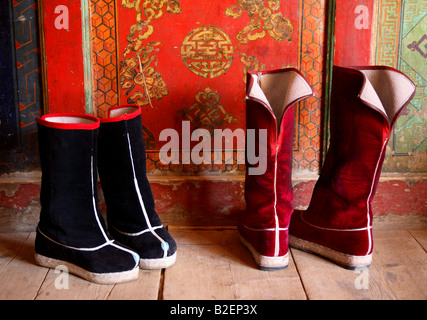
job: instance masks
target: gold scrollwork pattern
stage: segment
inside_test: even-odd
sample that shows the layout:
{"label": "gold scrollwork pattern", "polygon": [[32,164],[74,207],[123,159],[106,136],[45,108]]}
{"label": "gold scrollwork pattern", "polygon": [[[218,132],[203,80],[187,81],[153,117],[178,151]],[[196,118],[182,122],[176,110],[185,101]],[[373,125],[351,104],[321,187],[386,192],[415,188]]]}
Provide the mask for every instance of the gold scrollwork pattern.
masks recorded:
{"label": "gold scrollwork pattern", "polygon": [[245,44],[249,41],[254,41],[265,37],[267,32],[270,37],[277,41],[292,40],[291,36],[294,30],[293,26],[289,19],[284,17],[281,12],[274,12],[280,9],[280,4],[281,0],[271,0],[267,1],[263,0],[238,0],[236,5],[232,5],[225,10],[226,15],[235,19],[240,18],[244,11],[247,11],[248,16],[251,18],[248,26],[244,27],[237,35],[237,39],[240,43]]}
{"label": "gold scrollwork pattern", "polygon": [[232,123],[236,123],[239,121],[232,114],[227,112],[224,107],[220,103],[220,95],[207,86],[203,91],[198,92],[195,97],[196,102],[186,109],[180,110],[177,113],[192,123],[196,129],[202,127],[208,129],[212,135],[214,133],[214,129],[220,128],[225,123],[231,124]]}
{"label": "gold scrollwork pattern", "polygon": [[[160,100],[169,93],[165,82],[162,78],[160,73],[156,71],[151,65],[156,58],[157,53],[159,49],[154,47],[159,46],[160,42],[149,42],[147,47],[143,47],[132,57],[122,60],[120,67],[120,84],[122,89],[125,90],[125,96],[127,96],[127,103],[132,104],[136,104],[142,106],[148,105],[150,102],[145,92],[148,91],[151,99]],[[137,85],[139,89],[147,86],[147,90],[133,91]],[[140,57],[141,61],[142,70],[140,70],[138,55]]]}
{"label": "gold scrollwork pattern", "polygon": [[181,13],[181,6],[179,0],[122,0],[123,7],[130,9],[135,9],[136,13],[136,24],[132,25],[127,39],[129,43],[127,47],[124,55],[130,52],[132,46],[134,51],[138,50],[141,45],[143,40],[145,40],[154,32],[154,28],[151,22],[154,19],[159,19],[163,14],[164,7],[166,7],[166,12],[176,14]]}
{"label": "gold scrollwork pattern", "polygon": [[[134,103],[143,106],[150,104],[151,99],[159,100],[169,93],[165,82],[162,78],[161,74],[155,70],[152,64],[159,50],[157,47],[162,42],[150,42],[144,47],[144,43],[154,31],[154,27],[151,23],[153,19],[157,19],[161,18],[165,8],[167,13],[178,14],[181,12],[181,6],[179,0],[122,0],[122,7],[129,9],[135,9],[136,13],[136,23],[131,26],[127,38],[128,44],[125,49],[120,66],[120,84],[125,93],[128,103]],[[141,68],[139,65],[139,57],[141,60]],[[150,100],[146,93],[149,93]]]}
{"label": "gold scrollwork pattern", "polygon": [[240,61],[244,64],[243,71],[243,80],[245,84],[247,80],[246,75],[248,71],[264,71],[265,69],[265,64],[260,63],[257,57],[252,55],[248,56],[247,55],[246,53],[240,53],[241,56]]}
{"label": "gold scrollwork pattern", "polygon": [[131,9],[135,9],[137,13],[136,20],[138,24],[149,25],[152,19],[159,19],[163,14],[163,8],[166,7],[166,11],[169,13],[177,14],[181,12],[181,8],[179,0],[122,0],[122,4],[124,8]]}

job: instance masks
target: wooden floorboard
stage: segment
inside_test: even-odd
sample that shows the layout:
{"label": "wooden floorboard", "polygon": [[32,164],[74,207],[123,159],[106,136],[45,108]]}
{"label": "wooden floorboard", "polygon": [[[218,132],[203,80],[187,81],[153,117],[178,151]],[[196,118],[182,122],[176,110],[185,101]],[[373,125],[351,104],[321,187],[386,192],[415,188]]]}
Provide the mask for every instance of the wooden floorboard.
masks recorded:
{"label": "wooden floorboard", "polygon": [[346,270],[318,256],[292,249],[289,266],[286,270],[266,272],[257,269],[251,255],[240,243],[237,229],[229,227],[223,228],[214,227],[194,228],[169,226],[169,230],[178,243],[178,254],[176,264],[165,270],[146,271],[140,270],[139,280],[129,283],[113,285],[99,285],[88,282],[72,275],[68,276],[66,284],[58,271],[37,266],[34,260],[34,241],[35,233],[0,233],[0,299],[21,299],[25,300],[42,299],[80,299],[97,300],[120,299],[154,300],[159,299],[195,300],[202,299],[210,300],[217,299],[233,300],[246,299],[250,300],[305,299],[427,299],[427,230],[374,230],[374,248],[373,263],[369,269],[362,271],[354,271]]}
{"label": "wooden floorboard", "polygon": [[29,300],[35,298],[40,287],[44,281],[49,270],[46,268],[41,268],[35,265],[34,254],[34,247],[35,233],[12,233],[10,234],[0,233],[0,299],[18,299]]}
{"label": "wooden floorboard", "polygon": [[205,228],[201,229],[176,228],[170,227],[170,231],[177,241],[179,251],[176,264],[165,271],[164,287],[163,294],[164,299],[209,299],[234,299],[305,299],[306,297],[297,272],[292,261],[286,270],[271,272],[262,271],[257,269],[251,255],[240,243],[239,237],[236,229],[225,229],[221,230]]}

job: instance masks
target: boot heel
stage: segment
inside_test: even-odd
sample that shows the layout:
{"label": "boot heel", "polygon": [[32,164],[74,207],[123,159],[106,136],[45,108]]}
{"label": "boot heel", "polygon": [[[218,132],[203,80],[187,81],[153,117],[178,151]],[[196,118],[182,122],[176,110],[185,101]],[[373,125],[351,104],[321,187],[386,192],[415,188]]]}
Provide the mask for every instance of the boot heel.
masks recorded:
{"label": "boot heel", "polygon": [[281,270],[287,268],[289,261],[289,254],[287,253],[286,255],[277,257],[271,257],[262,255],[256,251],[256,249],[252,247],[253,246],[240,235],[240,240],[243,245],[250,251],[257,265],[260,270],[268,271]]}

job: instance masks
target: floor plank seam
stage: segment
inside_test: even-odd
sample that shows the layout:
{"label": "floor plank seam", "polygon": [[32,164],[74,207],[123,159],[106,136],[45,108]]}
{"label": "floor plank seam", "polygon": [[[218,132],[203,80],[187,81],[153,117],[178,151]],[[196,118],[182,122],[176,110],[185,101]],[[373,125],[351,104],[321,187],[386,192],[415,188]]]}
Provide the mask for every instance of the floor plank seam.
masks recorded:
{"label": "floor plank seam", "polygon": [[163,291],[164,291],[165,275],[166,270],[162,268],[159,281],[159,287],[158,291],[157,300],[164,300]]}
{"label": "floor plank seam", "polygon": [[424,248],[424,246],[422,244],[417,238],[411,231],[412,230],[407,230],[412,237],[420,246],[424,251],[426,254],[427,252],[427,248]]}
{"label": "floor plank seam", "polygon": [[48,276],[48,274],[50,270],[51,269],[47,269],[47,270],[43,279],[40,283],[40,285],[35,294],[35,298],[34,296],[33,300],[37,300],[37,299],[42,293],[42,291],[41,291],[44,284],[45,283]]}
{"label": "floor plank seam", "polygon": [[308,295],[307,290],[305,286],[300,272],[299,267],[295,259],[294,258],[293,251],[294,249],[289,248],[289,252],[291,253],[291,257],[294,263],[295,267],[297,273],[302,287],[306,298],[305,300],[310,300],[309,296]]}

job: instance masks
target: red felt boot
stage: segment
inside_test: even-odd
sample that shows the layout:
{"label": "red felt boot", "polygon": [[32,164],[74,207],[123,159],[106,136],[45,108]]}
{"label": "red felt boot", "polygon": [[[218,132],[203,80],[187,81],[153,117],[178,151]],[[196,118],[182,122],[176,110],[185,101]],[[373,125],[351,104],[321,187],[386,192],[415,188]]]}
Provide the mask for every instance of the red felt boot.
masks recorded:
{"label": "red felt boot", "polygon": [[248,80],[246,110],[247,132],[245,198],[247,207],[239,225],[242,243],[251,251],[259,268],[265,270],[285,269],[288,264],[288,227],[293,208],[293,193],[291,180],[292,166],[292,155],[294,131],[294,115],[293,104],[300,100],[312,95],[312,90],[298,70],[291,68],[278,70],[253,73],[248,73]]}
{"label": "red felt boot", "polygon": [[331,140],[326,159],[316,186],[309,206],[306,211],[295,210],[290,225],[290,246],[321,255],[346,268],[351,269],[367,267],[371,264],[373,247],[372,230],[373,215],[371,205],[379,179],[387,145],[394,124],[400,113],[413,97],[415,90],[414,84],[401,72],[387,67],[334,67],[330,117]]}

